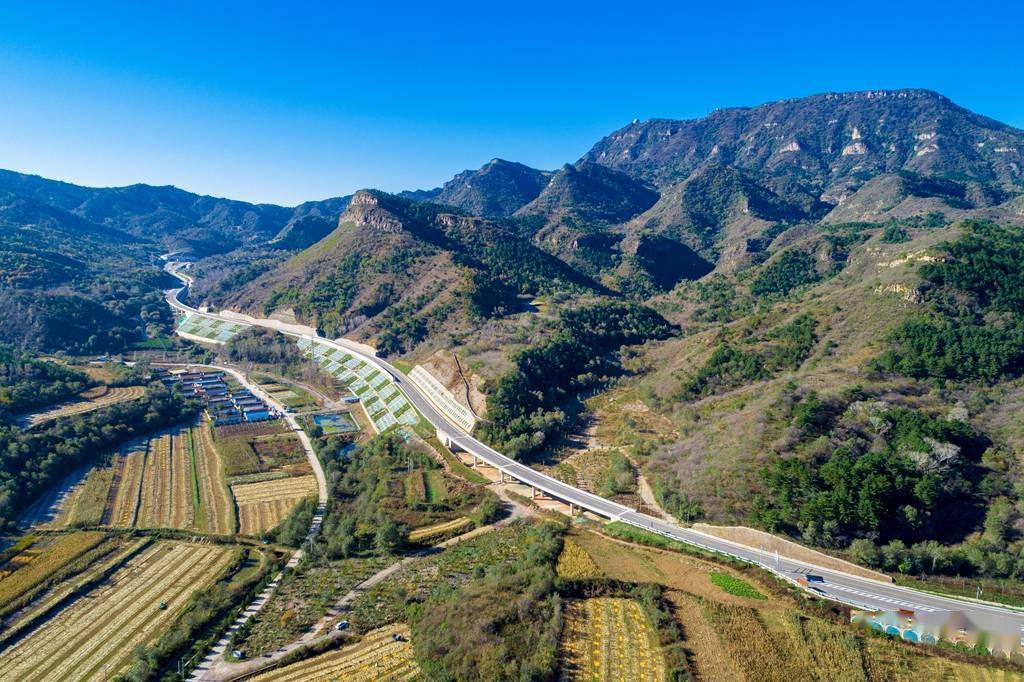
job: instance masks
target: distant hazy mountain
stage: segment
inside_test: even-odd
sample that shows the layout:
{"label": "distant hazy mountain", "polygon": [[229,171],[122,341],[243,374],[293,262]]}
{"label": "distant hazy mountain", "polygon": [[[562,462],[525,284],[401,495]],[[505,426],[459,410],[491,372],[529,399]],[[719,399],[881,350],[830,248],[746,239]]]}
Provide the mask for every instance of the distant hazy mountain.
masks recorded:
{"label": "distant hazy mountain", "polygon": [[306,203],[294,208],[253,204],[193,194],[176,188],[141,185],[119,188],[89,188],[9,171],[0,171],[0,316],[8,322],[0,328],[0,339],[23,347],[93,352],[117,349],[144,336],[147,325],[170,322],[159,289],[167,284],[154,255],[174,249],[187,249],[197,256],[226,252],[244,245],[252,250],[272,242],[273,248],[299,250],[317,241],[333,229],[349,198]]}
{"label": "distant hazy mountain", "polygon": [[[95,224],[121,231],[135,237],[163,244],[169,248],[188,247],[200,253],[223,252],[244,244],[269,240],[299,218],[311,215],[328,215],[332,225],[344,208],[345,198],[306,203],[294,208],[265,204],[256,204],[195,194],[172,186],[135,185],[115,188],[90,188],[10,171],[0,171],[0,190],[43,203]],[[313,240],[296,245],[306,247]]]}

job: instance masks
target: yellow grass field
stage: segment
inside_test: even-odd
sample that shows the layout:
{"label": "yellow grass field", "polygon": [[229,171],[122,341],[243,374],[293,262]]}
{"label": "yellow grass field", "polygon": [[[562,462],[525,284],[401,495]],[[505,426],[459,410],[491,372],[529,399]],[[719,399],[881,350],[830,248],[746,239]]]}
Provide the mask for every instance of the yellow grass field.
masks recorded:
{"label": "yellow grass field", "polygon": [[231,489],[237,504],[239,516],[239,533],[247,535],[255,535],[276,527],[298,501],[316,494],[316,478],[312,475],[299,476],[258,482],[232,485]]}
{"label": "yellow grass field", "polygon": [[[150,642],[178,615],[193,593],[211,582],[226,568],[232,557],[232,550],[217,546],[162,542],[146,550],[116,571],[109,582],[76,599],[70,606],[32,631],[9,647],[0,658],[0,679],[23,682],[77,680],[111,680],[127,665],[136,646]],[[161,602],[166,602],[166,609],[158,608]]]}
{"label": "yellow grass field", "polygon": [[[394,682],[416,679],[420,673],[414,659],[407,626],[400,624],[385,627],[367,633],[359,642],[312,658],[261,674],[251,678],[252,682],[305,682],[315,680],[342,680],[354,682]],[[404,641],[394,641],[392,636],[397,633]]]}
{"label": "yellow grass field", "polygon": [[121,402],[141,398],[145,390],[143,386],[115,387],[99,386],[83,392],[76,401],[50,407],[45,410],[26,416],[26,424],[31,427],[62,417],[83,413]]}
{"label": "yellow grass field", "polygon": [[573,579],[589,578],[601,576],[601,572],[597,565],[587,552],[572,537],[564,539],[563,548],[556,566],[557,574],[561,577]]}
{"label": "yellow grass field", "polygon": [[235,530],[234,506],[231,501],[229,490],[224,481],[222,460],[213,443],[208,426],[205,423],[192,428],[191,433],[194,456],[198,479],[200,500],[196,523],[197,531],[218,534],[230,534]]}
{"label": "yellow grass field", "polygon": [[638,603],[629,599],[601,597],[567,602],[561,639],[562,659],[561,680],[649,681],[660,682],[665,679],[666,669],[656,633]]}

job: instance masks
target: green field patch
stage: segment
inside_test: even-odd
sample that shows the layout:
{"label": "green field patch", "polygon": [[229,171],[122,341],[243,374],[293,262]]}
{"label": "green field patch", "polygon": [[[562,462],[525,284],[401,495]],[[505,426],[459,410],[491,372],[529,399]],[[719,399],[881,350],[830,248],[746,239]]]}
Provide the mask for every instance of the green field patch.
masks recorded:
{"label": "green field patch", "polygon": [[765,600],[766,596],[744,580],[723,572],[713,571],[710,574],[710,581],[727,593],[735,596],[747,598]]}
{"label": "green field patch", "polygon": [[442,503],[446,501],[448,497],[448,489],[441,470],[429,470],[422,473],[426,490],[426,498],[428,502],[435,504]]}

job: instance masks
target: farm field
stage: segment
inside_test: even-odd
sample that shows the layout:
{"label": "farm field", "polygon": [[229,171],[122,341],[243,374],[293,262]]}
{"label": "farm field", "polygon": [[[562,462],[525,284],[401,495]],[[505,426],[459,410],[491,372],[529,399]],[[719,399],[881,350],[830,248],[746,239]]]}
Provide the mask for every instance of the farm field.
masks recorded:
{"label": "farm field", "polygon": [[[0,678],[30,682],[40,680],[110,680],[130,661],[133,649],[152,640],[176,617],[194,591],[210,583],[226,568],[232,557],[232,550],[216,546],[166,542],[160,542],[135,557],[114,573],[110,581],[73,601],[71,605],[11,645],[0,660]],[[167,608],[159,608],[162,601]]]}
{"label": "farm field", "polygon": [[58,528],[73,526],[106,526],[126,528],[175,528],[222,535],[231,534],[235,529],[235,510],[223,474],[221,460],[204,422],[190,427],[182,426],[127,447],[110,458],[109,464],[93,467],[86,476],[67,492],[65,502],[47,527]]}
{"label": "farm field", "polygon": [[556,571],[559,577],[576,579],[599,577],[601,573],[597,565],[587,552],[580,545],[577,541],[570,537],[564,540],[562,549],[556,565]]}
{"label": "farm field", "polygon": [[62,567],[99,544],[105,538],[101,532],[80,532],[32,541],[29,545],[16,554],[0,567],[0,607],[4,607],[39,584]]}
{"label": "farm field", "polygon": [[141,528],[191,528],[194,520],[193,493],[193,471],[187,451],[188,428],[180,428],[150,440],[142,476],[138,510],[134,526]]}
{"label": "farm field", "polygon": [[66,600],[81,591],[86,584],[112,572],[151,543],[150,538],[139,538],[126,543],[111,537],[50,575],[40,584],[0,610],[5,618],[2,631],[5,638],[13,638],[42,618],[46,618],[54,609],[59,609]]}
{"label": "farm field", "polygon": [[[418,677],[419,670],[415,662],[408,627],[401,624],[378,629],[367,634],[358,642],[324,654],[255,676],[252,682],[304,682],[310,680],[343,680],[357,682],[364,682],[412,680]],[[397,634],[401,639],[396,642],[392,636]]]}
{"label": "farm field", "polygon": [[600,597],[567,602],[564,612],[564,623],[560,646],[562,653],[561,680],[604,680],[657,682],[665,678],[665,665],[656,633],[638,603],[629,599]]}
{"label": "farm field", "polygon": [[127,400],[135,400],[141,397],[145,390],[145,386],[122,386],[118,387],[102,386],[96,386],[78,394],[78,399],[60,403],[40,411],[22,416],[22,423],[29,428],[63,417],[69,417],[73,415],[79,415]]}
{"label": "farm field", "polygon": [[239,533],[246,535],[256,535],[277,526],[295,504],[304,498],[316,495],[316,479],[312,474],[250,483],[235,484],[230,487],[237,503],[239,519]]}
{"label": "farm field", "polygon": [[190,433],[193,458],[197,481],[199,498],[195,518],[197,531],[218,534],[229,534],[234,532],[236,526],[235,511],[228,488],[224,480],[222,460],[213,442],[208,425],[204,423],[192,428]]}
{"label": "farm field", "polygon": [[230,478],[264,472],[276,469],[286,469],[292,473],[309,473],[310,469],[300,442],[293,434],[274,430],[268,433],[224,432],[224,427],[217,427],[214,431],[214,444],[223,462],[225,475]]}
{"label": "farm field", "polygon": [[21,418],[24,425],[30,428],[58,418],[84,413],[117,403],[141,398],[145,392],[145,388],[141,386],[117,387],[97,386],[79,394],[78,399],[49,407],[39,411],[25,415]]}
{"label": "farm field", "polygon": [[445,536],[454,532],[469,528],[472,524],[471,519],[463,516],[453,520],[415,529],[410,532],[408,538],[409,542],[422,542],[440,536]]}

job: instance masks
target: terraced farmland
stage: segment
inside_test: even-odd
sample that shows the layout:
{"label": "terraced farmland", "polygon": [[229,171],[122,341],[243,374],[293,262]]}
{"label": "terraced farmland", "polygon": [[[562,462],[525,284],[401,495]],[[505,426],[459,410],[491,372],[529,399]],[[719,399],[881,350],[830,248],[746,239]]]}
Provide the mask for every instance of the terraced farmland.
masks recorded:
{"label": "terraced farmland", "polygon": [[304,498],[317,495],[316,479],[312,474],[257,482],[237,484],[231,487],[238,508],[239,520],[239,533],[247,535],[255,535],[276,527],[294,505]]}
{"label": "terraced farmland", "polygon": [[603,597],[571,601],[566,604],[561,645],[563,657],[561,680],[601,680],[630,681],[639,680],[658,682],[665,679],[665,665],[656,634],[639,604],[629,599]]}
{"label": "terraced farmland", "polygon": [[[305,682],[311,680],[343,680],[355,682],[364,682],[412,680],[418,677],[419,671],[414,659],[407,625],[394,625],[369,632],[357,643],[290,665],[261,674],[251,679],[255,682]],[[399,635],[400,641],[392,639],[395,634]]]}
{"label": "terraced farmland", "polygon": [[[110,581],[74,601],[65,609],[11,645],[0,659],[0,678],[28,682],[47,680],[110,680],[129,662],[134,647],[153,640],[180,612],[193,592],[212,582],[227,566],[232,556],[232,550],[216,546],[161,542],[141,553],[115,572]],[[159,608],[162,601],[167,608]]]}
{"label": "terraced farmland", "polygon": [[60,528],[75,523],[89,526],[100,525],[129,528],[176,528],[223,535],[231,534],[235,528],[235,511],[224,477],[222,461],[205,424],[176,429],[132,446],[113,456],[108,466],[96,466],[70,493],[61,511],[48,526]]}
{"label": "terraced farmland", "polygon": [[145,388],[141,386],[115,387],[100,386],[85,391],[79,395],[77,400],[56,405],[24,416],[22,421],[26,426],[31,427],[59,418],[84,413],[117,403],[141,398],[145,392]]}

